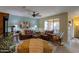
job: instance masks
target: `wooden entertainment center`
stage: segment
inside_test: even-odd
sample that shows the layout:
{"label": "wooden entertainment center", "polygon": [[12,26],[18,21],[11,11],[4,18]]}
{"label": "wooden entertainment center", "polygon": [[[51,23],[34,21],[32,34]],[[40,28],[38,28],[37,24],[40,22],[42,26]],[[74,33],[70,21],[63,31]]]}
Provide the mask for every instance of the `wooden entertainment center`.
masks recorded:
{"label": "wooden entertainment center", "polygon": [[1,36],[6,36],[8,32],[8,22],[9,14],[7,13],[0,12],[0,36],[3,35]]}

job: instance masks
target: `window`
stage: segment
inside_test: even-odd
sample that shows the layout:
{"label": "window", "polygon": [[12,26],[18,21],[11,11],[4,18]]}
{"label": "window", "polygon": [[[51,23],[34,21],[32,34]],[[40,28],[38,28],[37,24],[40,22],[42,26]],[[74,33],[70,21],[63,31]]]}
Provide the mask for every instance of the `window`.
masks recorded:
{"label": "window", "polygon": [[49,31],[54,30],[54,33],[58,33],[60,28],[60,25],[58,17],[57,19],[54,19],[46,20],[44,24],[44,30],[48,30]]}
{"label": "window", "polygon": [[44,26],[44,30],[47,30],[48,26],[48,22],[46,21],[45,20]]}
{"label": "window", "polygon": [[59,31],[59,22],[54,22],[54,33],[58,33]]}

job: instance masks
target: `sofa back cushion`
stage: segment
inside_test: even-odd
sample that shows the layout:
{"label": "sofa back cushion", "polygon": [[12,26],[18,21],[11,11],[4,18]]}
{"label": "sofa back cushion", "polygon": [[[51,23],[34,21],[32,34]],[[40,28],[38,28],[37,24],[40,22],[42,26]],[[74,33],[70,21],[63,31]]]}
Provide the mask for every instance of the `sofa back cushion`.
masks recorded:
{"label": "sofa back cushion", "polygon": [[25,32],[24,30],[25,34],[33,34],[33,31],[29,30],[25,30]]}
{"label": "sofa back cushion", "polygon": [[53,34],[53,31],[45,31],[45,34]]}
{"label": "sofa back cushion", "polygon": [[21,30],[21,34],[24,35],[25,35],[25,31],[23,30]]}

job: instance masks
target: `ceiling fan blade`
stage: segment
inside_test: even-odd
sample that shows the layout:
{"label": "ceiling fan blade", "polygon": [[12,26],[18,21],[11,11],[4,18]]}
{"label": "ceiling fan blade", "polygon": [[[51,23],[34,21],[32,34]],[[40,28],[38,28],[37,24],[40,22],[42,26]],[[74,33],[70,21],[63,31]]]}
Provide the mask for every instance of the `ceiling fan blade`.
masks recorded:
{"label": "ceiling fan blade", "polygon": [[36,15],[39,15],[39,13],[36,13]]}
{"label": "ceiling fan blade", "polygon": [[38,17],[42,17],[42,15],[38,15]]}

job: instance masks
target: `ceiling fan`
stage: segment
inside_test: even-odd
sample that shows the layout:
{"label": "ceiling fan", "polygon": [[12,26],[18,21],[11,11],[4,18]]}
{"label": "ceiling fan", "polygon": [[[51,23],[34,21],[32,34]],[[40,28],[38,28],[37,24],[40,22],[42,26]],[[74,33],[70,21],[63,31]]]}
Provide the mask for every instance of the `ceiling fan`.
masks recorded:
{"label": "ceiling fan", "polygon": [[41,14],[37,11],[29,9],[24,6],[23,7],[24,9],[30,13],[32,17],[41,17],[43,15],[39,15]]}
{"label": "ceiling fan", "polygon": [[41,17],[40,13],[34,11],[32,15],[34,17]]}

